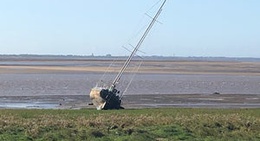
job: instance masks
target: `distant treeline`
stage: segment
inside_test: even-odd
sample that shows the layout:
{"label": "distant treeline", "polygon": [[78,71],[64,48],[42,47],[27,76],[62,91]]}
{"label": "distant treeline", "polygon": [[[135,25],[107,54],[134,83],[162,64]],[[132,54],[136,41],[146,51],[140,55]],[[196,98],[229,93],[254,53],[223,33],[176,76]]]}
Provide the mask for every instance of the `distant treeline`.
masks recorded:
{"label": "distant treeline", "polygon": [[[104,56],[84,55],[45,55],[27,54],[21,54],[17,55],[0,55],[0,61],[11,60],[93,60],[104,60],[104,59],[108,60],[112,60],[116,59],[123,60],[127,58],[129,56],[113,56],[110,54],[104,55]],[[168,60],[176,60],[195,61],[239,61],[256,62],[260,62],[260,58],[248,58],[240,57],[242,58],[234,57],[189,57],[167,56],[137,56],[133,59],[155,60],[163,60],[161,61]]]}

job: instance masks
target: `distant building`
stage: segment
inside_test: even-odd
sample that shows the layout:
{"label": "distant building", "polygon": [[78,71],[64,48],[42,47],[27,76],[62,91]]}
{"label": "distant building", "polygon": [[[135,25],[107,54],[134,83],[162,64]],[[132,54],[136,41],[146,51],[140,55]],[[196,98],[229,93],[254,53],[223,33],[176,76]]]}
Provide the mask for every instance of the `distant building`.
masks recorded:
{"label": "distant building", "polygon": [[112,57],[112,55],[110,54],[106,54],[106,57]]}

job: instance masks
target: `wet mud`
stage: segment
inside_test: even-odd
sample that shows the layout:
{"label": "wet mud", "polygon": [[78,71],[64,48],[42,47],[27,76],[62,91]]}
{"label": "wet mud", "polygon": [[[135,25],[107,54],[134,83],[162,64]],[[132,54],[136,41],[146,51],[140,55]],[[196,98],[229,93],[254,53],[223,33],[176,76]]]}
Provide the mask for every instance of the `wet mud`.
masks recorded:
{"label": "wet mud", "polygon": [[[139,72],[135,76],[128,88],[127,85],[134,75],[129,71],[123,76],[117,89],[124,93],[123,104],[124,108],[139,108],[176,107],[235,108],[253,108],[260,107],[260,71],[260,62],[207,62],[195,61],[191,62],[185,61],[171,61],[149,61],[143,64]],[[0,61],[0,108],[35,108],[46,109],[55,108],[53,109],[71,108],[75,109],[80,108],[95,108],[87,104],[90,103],[89,95],[90,89],[96,85],[100,80],[105,83],[111,82],[116,74],[118,66],[121,66],[122,61],[115,65],[114,70],[110,70],[104,75],[106,69],[112,61],[57,61],[53,60],[49,61],[18,61]],[[200,66],[193,65],[196,63],[200,64]]]}
{"label": "wet mud", "polygon": [[[144,95],[124,95],[123,100],[122,106],[127,109],[138,108],[160,108],[165,107],[169,108],[171,107],[194,108],[260,108],[260,95],[254,94],[246,94],[248,95],[240,94],[222,94],[224,95],[216,94],[165,94],[153,95],[148,94]],[[94,108],[93,105],[89,105],[90,99],[88,95],[47,95],[43,96],[0,96],[0,108],[6,108],[10,109],[14,108],[31,109],[73,109],[90,108]]]}

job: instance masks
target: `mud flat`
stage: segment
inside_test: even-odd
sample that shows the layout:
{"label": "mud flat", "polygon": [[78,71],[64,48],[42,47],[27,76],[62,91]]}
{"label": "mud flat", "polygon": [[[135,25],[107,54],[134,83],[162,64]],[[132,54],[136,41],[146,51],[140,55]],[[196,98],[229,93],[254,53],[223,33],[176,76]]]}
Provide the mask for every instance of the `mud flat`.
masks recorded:
{"label": "mud flat", "polygon": [[[171,107],[194,108],[260,108],[260,95],[254,94],[225,94],[221,95],[215,94],[166,94],[156,95],[146,94],[144,95],[125,95],[123,101],[123,107],[128,109],[137,108],[160,108]],[[87,104],[91,102],[88,95],[46,95],[42,96],[0,96],[0,108],[6,108],[10,109],[14,108],[21,109],[71,109],[92,108],[95,108],[91,105]]]}
{"label": "mud flat", "polygon": [[[124,93],[123,101],[125,108],[160,107],[194,107],[245,108],[260,108],[260,62],[227,61],[163,60],[149,60],[145,61],[128,88]],[[0,108],[92,108],[87,104],[91,101],[88,96],[90,89],[102,78],[103,81],[111,82],[122,64],[123,60],[116,61],[110,69],[106,69],[114,60],[106,59],[59,59],[61,60],[43,58],[39,59],[21,59],[6,58],[0,61]],[[122,79],[118,89],[122,92],[125,90],[127,85],[133,76],[131,72],[139,62],[135,60],[129,69]]]}

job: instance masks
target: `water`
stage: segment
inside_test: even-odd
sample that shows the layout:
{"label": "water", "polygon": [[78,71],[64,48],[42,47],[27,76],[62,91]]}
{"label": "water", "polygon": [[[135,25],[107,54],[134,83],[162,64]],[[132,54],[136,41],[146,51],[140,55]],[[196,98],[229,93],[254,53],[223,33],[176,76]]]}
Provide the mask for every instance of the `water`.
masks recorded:
{"label": "water", "polygon": [[[138,73],[124,95],[123,104],[127,107],[204,107],[226,107],[230,106],[239,107],[259,107],[260,91],[260,77],[258,68],[259,64],[255,63],[253,69],[247,64],[228,63],[234,67],[226,66],[218,68],[215,63],[211,64],[207,62],[204,67],[198,67],[192,63],[185,65],[185,62],[166,62],[154,63],[148,62],[144,67],[157,69],[172,68],[167,71],[174,70],[177,72],[167,72],[162,71],[158,73]],[[26,108],[47,109],[68,108],[91,107],[86,104],[90,102],[89,95],[90,89],[95,86],[104,73],[94,72],[72,71],[58,71],[52,70],[36,71],[33,69],[15,67],[11,69],[3,68],[0,74],[0,108]],[[60,66],[67,67],[82,66],[87,67],[102,66],[101,68],[110,64],[110,62],[102,61],[95,62],[79,61],[75,62],[71,61],[0,61],[0,66]],[[132,75],[125,73],[121,79],[117,89],[123,92],[131,78]],[[116,74],[114,73],[109,73],[102,79],[106,82],[111,82]],[[190,71],[195,69],[203,73],[205,68],[209,68],[208,72],[218,72],[215,74],[206,73],[204,74],[197,74]],[[184,68],[187,73],[178,74],[178,68]],[[211,95],[216,92],[220,95]],[[209,65],[215,65],[214,69]],[[248,71],[252,73],[244,73]],[[223,65],[220,61],[219,64]],[[223,69],[223,71],[217,71]],[[118,65],[121,66],[120,62]]]}
{"label": "water", "polygon": [[[260,76],[249,76],[227,75],[185,75],[163,74],[137,74],[134,79],[126,93],[126,95],[165,94],[211,94],[215,92],[218,92],[222,94],[260,94]],[[96,73],[80,73],[72,74],[68,73],[66,74],[0,74],[0,96],[28,96],[51,95],[88,95],[91,88],[95,86],[97,81],[101,78],[102,74]],[[125,74],[117,88],[122,91],[123,91],[127,85],[130,79],[130,75]],[[110,82],[115,74],[108,74],[107,78]]]}
{"label": "water", "polygon": [[15,109],[53,109],[58,108],[59,105],[54,103],[35,103],[19,102],[14,102],[16,103],[10,102],[10,103],[8,102],[6,103],[0,103],[0,108]]}

